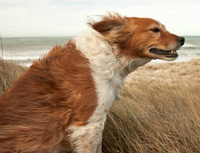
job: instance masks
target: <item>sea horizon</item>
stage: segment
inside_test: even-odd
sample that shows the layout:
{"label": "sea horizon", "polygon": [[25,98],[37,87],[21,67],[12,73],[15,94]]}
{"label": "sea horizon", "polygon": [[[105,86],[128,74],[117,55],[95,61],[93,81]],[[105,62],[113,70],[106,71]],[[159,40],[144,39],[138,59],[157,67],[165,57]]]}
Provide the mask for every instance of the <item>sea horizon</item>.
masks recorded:
{"label": "sea horizon", "polygon": [[[76,34],[78,35],[56,35],[44,36],[46,35],[38,36],[4,36],[0,35],[0,36],[2,39],[7,38],[39,38],[42,37],[40,38],[54,37],[73,37],[71,38],[76,37],[81,34]],[[200,35],[181,35],[179,36],[188,37],[200,37]]]}
{"label": "sea horizon", "polygon": [[[0,52],[0,57],[4,59],[5,60],[9,60],[15,61],[22,65],[26,66],[30,66],[32,62],[33,61],[38,59],[43,55],[49,52],[54,46],[59,45],[65,45],[68,41],[70,39],[77,36],[31,36],[29,37],[1,37],[1,42],[0,47],[1,45]],[[176,60],[177,62],[182,61],[188,61],[193,58],[200,58],[200,36],[195,36],[197,35],[191,36],[184,36],[186,40],[186,41],[183,47],[178,51],[179,55],[178,59]],[[160,62],[164,62],[163,61],[159,60],[152,60],[152,63]]]}

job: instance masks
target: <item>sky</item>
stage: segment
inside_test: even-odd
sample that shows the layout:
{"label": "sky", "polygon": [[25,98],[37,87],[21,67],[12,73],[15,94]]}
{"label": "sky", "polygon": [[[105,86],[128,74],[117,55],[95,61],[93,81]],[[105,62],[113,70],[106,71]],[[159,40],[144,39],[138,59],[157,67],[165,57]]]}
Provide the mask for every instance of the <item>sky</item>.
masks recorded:
{"label": "sky", "polygon": [[185,36],[190,35],[200,35],[200,0],[131,0],[0,0],[0,32],[2,37],[16,37],[49,36],[75,36],[80,34],[88,29],[87,22],[89,18],[93,18],[97,19],[99,15],[104,15],[108,12],[117,12],[123,16],[133,17],[131,16],[140,17],[149,17],[158,20],[166,26],[169,31],[176,34]]}

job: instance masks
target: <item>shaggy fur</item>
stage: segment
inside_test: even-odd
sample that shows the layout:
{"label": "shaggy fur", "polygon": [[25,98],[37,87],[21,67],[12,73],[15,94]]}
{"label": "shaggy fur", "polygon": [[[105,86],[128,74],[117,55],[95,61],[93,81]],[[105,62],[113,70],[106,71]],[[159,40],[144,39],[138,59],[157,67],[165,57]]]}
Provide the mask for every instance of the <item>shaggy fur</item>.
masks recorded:
{"label": "shaggy fur", "polygon": [[184,39],[168,32],[162,24],[150,18],[122,17],[116,13],[103,16],[101,21],[89,23],[92,29],[77,37],[71,40],[64,46],[57,46],[46,55],[39,60],[34,62],[27,72],[21,76],[5,94],[0,99],[0,153],[57,153],[72,150],[78,153],[101,153],[102,132],[103,132],[107,112],[114,101],[120,97],[120,93],[123,86],[125,77],[131,72],[154,59],[173,60],[177,58],[176,50],[180,48],[184,43]]}

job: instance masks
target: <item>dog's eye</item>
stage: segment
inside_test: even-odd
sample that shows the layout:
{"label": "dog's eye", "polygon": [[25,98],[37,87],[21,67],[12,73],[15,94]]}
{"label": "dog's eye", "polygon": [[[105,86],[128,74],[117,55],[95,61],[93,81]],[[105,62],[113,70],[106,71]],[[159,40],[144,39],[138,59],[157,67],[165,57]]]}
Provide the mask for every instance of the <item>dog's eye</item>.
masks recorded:
{"label": "dog's eye", "polygon": [[156,33],[160,32],[160,29],[156,28],[154,28],[150,29],[150,30]]}

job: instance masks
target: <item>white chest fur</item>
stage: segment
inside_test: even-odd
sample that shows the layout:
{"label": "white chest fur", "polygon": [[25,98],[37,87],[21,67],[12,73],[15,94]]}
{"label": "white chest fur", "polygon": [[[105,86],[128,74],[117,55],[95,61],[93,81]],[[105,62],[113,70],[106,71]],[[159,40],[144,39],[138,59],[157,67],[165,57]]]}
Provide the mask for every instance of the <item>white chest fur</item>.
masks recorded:
{"label": "white chest fur", "polygon": [[108,109],[109,109],[113,102],[120,94],[121,89],[124,83],[123,78],[120,73],[121,67],[120,61],[117,59],[112,51],[112,47],[104,39],[100,34],[93,30],[92,30],[88,32],[83,36],[81,36],[76,39],[76,45],[77,49],[81,51],[89,60],[90,62],[90,66],[92,70],[92,75],[95,83],[97,95],[98,97],[98,106],[101,107],[105,107],[104,109],[99,112],[101,115],[103,110]]}
{"label": "white chest fur", "polygon": [[123,61],[123,59],[117,58],[113,51],[113,47],[107,42],[103,36],[94,30],[91,29],[90,31],[81,36],[76,38],[76,49],[81,51],[89,60],[91,69],[92,69],[92,75],[95,83],[97,95],[98,97],[98,103],[99,107],[103,105],[107,109],[109,109],[113,102],[115,100],[120,97],[120,93],[122,88],[124,84],[124,78],[131,72],[138,68],[138,67],[147,63],[151,60],[150,59],[146,59],[138,58],[128,61]]}
{"label": "white chest fur", "polygon": [[[122,59],[117,58],[115,54],[113,53],[113,49],[111,45],[104,39],[104,37],[94,30],[91,30],[86,33],[76,38],[76,49],[82,52],[82,53],[89,61],[92,72],[92,76],[95,84],[98,101],[97,106],[93,114],[89,119],[87,125],[83,126],[71,126],[68,128],[72,133],[70,137],[71,144],[74,146],[76,152],[93,153],[101,153],[101,149],[102,133],[104,128],[104,124],[106,120],[106,116],[107,112],[115,100],[120,97],[120,93],[122,88],[124,84],[124,79],[126,75],[140,65],[137,60],[135,63],[135,59],[128,64],[129,66],[124,69]],[[144,62],[139,62],[142,64],[150,60],[141,60]]]}

